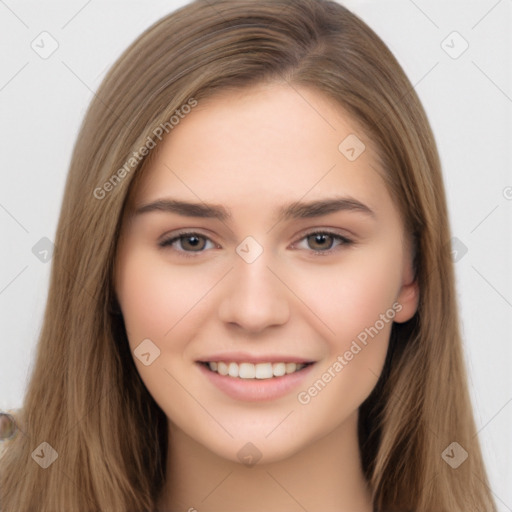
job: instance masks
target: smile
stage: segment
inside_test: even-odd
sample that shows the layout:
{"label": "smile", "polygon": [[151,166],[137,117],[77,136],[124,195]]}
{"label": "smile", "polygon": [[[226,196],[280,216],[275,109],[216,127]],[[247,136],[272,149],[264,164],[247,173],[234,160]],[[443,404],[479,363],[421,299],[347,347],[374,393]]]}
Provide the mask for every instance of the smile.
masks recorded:
{"label": "smile", "polygon": [[280,361],[277,357],[271,362],[262,358],[253,362],[248,362],[245,357],[239,357],[237,362],[219,358],[215,361],[205,360],[196,362],[197,367],[209,383],[226,395],[233,399],[248,402],[259,402],[273,400],[290,395],[297,388],[304,385],[305,380],[316,365],[312,362],[303,360],[291,361]]}
{"label": "smile", "polygon": [[249,362],[240,362],[242,363],[218,361],[220,362],[211,362],[205,363],[211,371],[219,374],[225,376],[242,379],[269,379],[279,377],[297,372],[301,370],[310,363],[280,362],[273,363],[267,362],[254,364]]}

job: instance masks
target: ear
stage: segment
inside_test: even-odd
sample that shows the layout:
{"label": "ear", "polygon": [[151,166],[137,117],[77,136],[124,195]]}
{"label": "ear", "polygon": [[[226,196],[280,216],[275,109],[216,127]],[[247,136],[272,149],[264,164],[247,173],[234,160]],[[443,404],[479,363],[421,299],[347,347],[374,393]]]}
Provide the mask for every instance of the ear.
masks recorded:
{"label": "ear", "polygon": [[420,292],[412,261],[413,260],[412,251],[408,250],[406,253],[402,275],[402,284],[395,302],[401,305],[401,309],[397,308],[394,320],[395,322],[400,323],[406,322],[412,318],[418,309],[419,299]]}

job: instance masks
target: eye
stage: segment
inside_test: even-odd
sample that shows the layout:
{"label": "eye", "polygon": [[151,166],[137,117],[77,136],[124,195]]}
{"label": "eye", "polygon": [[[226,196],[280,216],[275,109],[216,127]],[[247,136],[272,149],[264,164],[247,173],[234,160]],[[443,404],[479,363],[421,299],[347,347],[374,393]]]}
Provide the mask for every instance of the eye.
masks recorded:
{"label": "eye", "polygon": [[[194,257],[208,249],[215,248],[215,244],[206,236],[196,232],[183,232],[162,241],[157,244],[163,248],[169,247],[183,256],[188,257]],[[336,250],[336,247],[352,245],[353,241],[344,236],[328,231],[316,231],[308,233],[299,240],[299,242],[305,241],[309,247],[298,247],[301,249],[311,249],[314,255],[324,255],[331,254]],[[294,247],[298,245],[294,243]],[[208,243],[211,244],[208,248]]]}
{"label": "eye", "polygon": [[[199,233],[193,232],[184,232],[158,243],[161,248],[170,247],[186,256],[190,256],[191,255],[186,253],[201,253],[207,248],[213,248],[211,247],[206,247],[208,242],[214,245],[212,241],[207,237]],[[176,247],[177,243],[181,248]]]}
{"label": "eye", "polygon": [[[309,246],[308,248],[312,249],[314,255],[324,255],[333,253],[336,249],[333,249],[333,247],[345,246],[353,244],[353,241],[344,236],[328,231],[317,231],[315,232],[311,232],[305,235],[301,240],[306,242]],[[335,242],[339,242],[336,245]]]}

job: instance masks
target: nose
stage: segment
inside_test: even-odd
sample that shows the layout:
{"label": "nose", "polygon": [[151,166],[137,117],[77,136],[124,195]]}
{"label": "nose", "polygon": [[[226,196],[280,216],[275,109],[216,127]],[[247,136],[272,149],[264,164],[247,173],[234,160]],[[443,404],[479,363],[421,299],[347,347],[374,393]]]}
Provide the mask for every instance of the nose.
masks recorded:
{"label": "nose", "polygon": [[227,324],[235,325],[247,332],[258,333],[271,326],[278,326],[287,322],[290,316],[288,289],[279,277],[279,272],[275,270],[266,257],[265,251],[254,262],[248,263],[241,258],[235,260],[234,267],[229,274],[223,290],[218,314],[221,321]]}

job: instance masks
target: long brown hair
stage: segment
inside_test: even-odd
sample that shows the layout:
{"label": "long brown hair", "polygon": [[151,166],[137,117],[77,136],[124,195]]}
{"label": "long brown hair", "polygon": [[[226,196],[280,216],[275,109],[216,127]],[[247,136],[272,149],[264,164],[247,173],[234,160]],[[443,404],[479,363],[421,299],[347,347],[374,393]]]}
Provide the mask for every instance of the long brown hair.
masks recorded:
{"label": "long brown hair", "polygon": [[[123,319],[116,307],[113,278],[117,242],[125,203],[153,154],[142,157],[139,150],[155,137],[155,129],[163,124],[170,133],[169,119],[184,106],[229,88],[248,87],[262,81],[276,81],[313,88],[338,102],[363,128],[378,149],[387,184],[415,246],[415,268],[420,290],[419,310],[409,322],[393,325],[387,361],[376,387],[360,409],[359,439],[364,471],[373,491],[375,508],[381,511],[462,512],[494,510],[475,430],[462,355],[450,244],[450,232],[439,158],[428,120],[412,85],[387,47],[367,25],[339,4],[326,0],[198,0],[159,20],[132,43],[107,74],[89,108],[78,137],[68,175],[55,243],[49,293],[33,372],[18,419],[20,430],[1,460],[1,507],[4,512],[101,510],[105,511],[152,510],[164,482],[167,451],[167,420],[142,383],[130,354]],[[57,460],[44,470],[30,456],[45,441],[59,454]],[[442,455],[454,441],[469,455],[456,469]]]}

